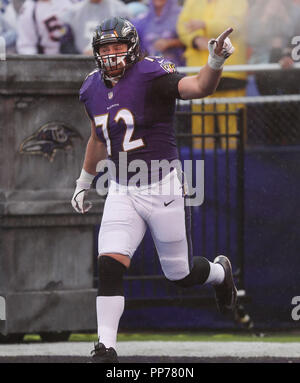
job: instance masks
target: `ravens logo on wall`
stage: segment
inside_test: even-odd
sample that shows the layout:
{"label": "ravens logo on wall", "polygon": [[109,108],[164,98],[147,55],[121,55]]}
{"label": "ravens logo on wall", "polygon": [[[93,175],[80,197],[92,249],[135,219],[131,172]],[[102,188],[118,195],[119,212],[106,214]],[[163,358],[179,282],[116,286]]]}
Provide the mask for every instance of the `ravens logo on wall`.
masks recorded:
{"label": "ravens logo on wall", "polygon": [[44,125],[36,132],[32,135],[24,140],[20,146],[20,153],[25,154],[37,154],[46,156],[52,163],[55,156],[57,150],[70,150],[73,146],[72,138],[76,138],[83,139],[81,135],[74,129],[61,122],[49,122]]}

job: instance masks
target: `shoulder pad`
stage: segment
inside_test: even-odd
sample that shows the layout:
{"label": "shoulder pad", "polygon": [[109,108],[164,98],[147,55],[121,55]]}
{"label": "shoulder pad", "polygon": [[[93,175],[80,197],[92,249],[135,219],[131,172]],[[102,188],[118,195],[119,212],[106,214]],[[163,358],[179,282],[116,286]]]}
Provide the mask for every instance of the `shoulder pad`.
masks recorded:
{"label": "shoulder pad", "polygon": [[96,74],[99,74],[99,70],[97,69],[88,74],[85,79],[80,89],[79,96],[80,101],[85,102],[87,95],[88,91],[92,84]]}
{"label": "shoulder pad", "polygon": [[99,72],[99,69],[96,69],[94,70],[87,75],[85,79],[85,80],[89,77],[96,73],[97,72]]}
{"label": "shoulder pad", "polygon": [[176,71],[176,67],[174,63],[173,63],[169,60],[162,57],[152,56],[154,57],[147,56],[140,62],[139,63],[139,69],[141,73],[146,74],[151,74],[155,77],[170,73],[175,73]]}

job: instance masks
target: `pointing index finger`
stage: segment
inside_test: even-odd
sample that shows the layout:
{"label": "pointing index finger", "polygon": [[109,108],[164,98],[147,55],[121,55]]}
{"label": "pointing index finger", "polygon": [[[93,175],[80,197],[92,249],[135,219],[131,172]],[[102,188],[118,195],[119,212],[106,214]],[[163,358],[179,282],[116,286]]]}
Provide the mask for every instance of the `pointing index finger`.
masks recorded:
{"label": "pointing index finger", "polygon": [[222,33],[218,38],[219,43],[220,42],[224,42],[225,39],[233,32],[233,28],[229,27],[231,28],[229,28]]}

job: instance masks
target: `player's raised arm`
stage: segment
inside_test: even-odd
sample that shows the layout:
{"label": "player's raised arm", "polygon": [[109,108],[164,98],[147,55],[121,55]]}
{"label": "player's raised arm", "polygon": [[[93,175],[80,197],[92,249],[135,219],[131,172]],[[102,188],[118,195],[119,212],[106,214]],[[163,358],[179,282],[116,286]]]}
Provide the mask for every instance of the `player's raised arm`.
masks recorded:
{"label": "player's raised arm", "polygon": [[233,29],[228,27],[217,39],[211,39],[208,44],[209,55],[207,64],[203,67],[197,75],[193,76],[187,76],[181,79],[178,84],[178,91],[182,99],[189,99],[202,98],[214,93],[219,83],[221,76],[223,67],[225,60],[233,54],[234,48],[228,36],[232,33]]}

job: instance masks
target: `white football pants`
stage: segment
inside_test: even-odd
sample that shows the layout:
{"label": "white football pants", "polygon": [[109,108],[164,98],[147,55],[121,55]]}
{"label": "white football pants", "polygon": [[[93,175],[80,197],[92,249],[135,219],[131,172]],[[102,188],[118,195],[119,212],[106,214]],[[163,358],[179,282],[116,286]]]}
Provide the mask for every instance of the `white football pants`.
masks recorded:
{"label": "white football pants", "polygon": [[192,254],[190,218],[190,207],[185,206],[185,199],[182,184],[177,175],[178,171],[174,170],[157,183],[138,188],[132,186],[128,187],[120,185],[112,181],[109,190],[104,209],[99,235],[98,244],[99,254],[117,253],[129,256],[131,258],[142,240],[148,225],[151,232],[157,251],[163,272],[169,280],[181,280],[189,274],[192,266]]}

